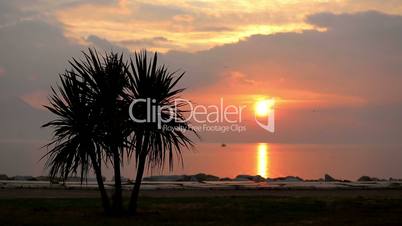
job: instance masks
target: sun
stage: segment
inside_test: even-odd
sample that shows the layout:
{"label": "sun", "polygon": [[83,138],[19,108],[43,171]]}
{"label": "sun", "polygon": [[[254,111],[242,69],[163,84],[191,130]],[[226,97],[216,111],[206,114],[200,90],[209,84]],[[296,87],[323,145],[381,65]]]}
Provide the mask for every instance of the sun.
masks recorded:
{"label": "sun", "polygon": [[260,100],[255,103],[255,112],[256,116],[262,117],[267,116],[273,111],[273,108],[275,104],[275,100],[272,98],[273,99],[268,99]]}

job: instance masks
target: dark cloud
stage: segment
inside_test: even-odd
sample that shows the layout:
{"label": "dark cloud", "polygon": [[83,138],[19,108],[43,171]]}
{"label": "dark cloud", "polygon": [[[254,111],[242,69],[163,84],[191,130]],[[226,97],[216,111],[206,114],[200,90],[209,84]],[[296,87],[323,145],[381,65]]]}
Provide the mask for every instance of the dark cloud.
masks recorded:
{"label": "dark cloud", "polygon": [[90,35],[86,40],[91,43],[94,47],[99,48],[105,51],[111,51],[109,50],[123,52],[127,56],[132,55],[132,49],[139,51],[143,49],[168,48],[174,48],[178,47],[171,42],[171,41],[164,37],[160,36],[147,39],[133,39],[125,40],[117,42],[113,42],[103,38],[94,35]]}
{"label": "dark cloud", "polygon": [[60,0],[52,4],[55,4],[57,8],[65,8],[77,6],[84,4],[93,4],[108,5],[112,6],[117,4],[118,2],[118,0]]}
{"label": "dark cloud", "polygon": [[90,42],[90,43],[94,45],[94,47],[99,48],[105,51],[114,51],[123,52],[127,54],[130,53],[130,50],[120,45],[118,45],[107,40],[94,35],[90,35],[86,40]]}
{"label": "dark cloud", "polygon": [[36,14],[32,11],[22,11],[19,6],[21,3],[21,1],[14,1],[0,0],[0,27],[7,26],[11,24],[14,24],[19,21],[24,19],[28,19],[35,15]]}
{"label": "dark cloud", "polygon": [[128,40],[120,41],[121,44],[125,45],[134,46],[132,45],[139,46],[160,46],[166,43],[168,43],[170,42],[167,38],[163,37],[152,37],[154,38],[142,39],[132,39]]}
{"label": "dark cloud", "polygon": [[0,29],[0,52],[0,63],[10,76],[3,77],[0,86],[0,95],[4,97],[12,95],[17,96],[38,89],[47,89],[49,85],[57,79],[58,73],[62,72],[68,59],[73,56],[78,55],[82,47],[72,42],[64,37],[62,29],[58,27],[39,20],[32,20],[30,21],[23,21],[12,26],[8,26]]}
{"label": "dark cloud", "polygon": [[170,48],[177,48],[179,47],[166,38],[161,36],[156,37],[144,39],[136,39],[124,40],[117,43],[124,46],[129,46],[131,50],[132,49],[151,48],[157,48],[159,47],[172,49]]}
{"label": "dark cloud", "polygon": [[347,30],[350,34],[357,33],[355,29],[363,30],[365,34],[370,31],[375,32],[384,31],[388,31],[395,29],[400,31],[401,25],[401,16],[397,15],[390,15],[381,13],[374,11],[370,11],[366,12],[361,12],[353,14],[341,14],[337,15],[330,13],[320,13],[312,15],[307,18],[307,22],[316,25],[333,30],[346,32]]}
{"label": "dark cloud", "polygon": [[[0,110],[0,124],[2,128],[0,132],[0,140],[31,139],[43,139],[47,138],[48,132],[40,129],[41,124],[45,122],[49,118],[49,114],[42,110],[38,109],[43,102],[46,101],[46,93],[49,93],[51,85],[55,84],[58,79],[58,74],[64,71],[69,58],[78,55],[83,47],[72,42],[64,37],[63,30],[58,26],[37,19],[35,20],[24,20],[8,26],[0,28],[0,64],[6,73],[6,76],[0,76],[0,105],[2,110]],[[45,93],[41,97],[36,94],[38,94]]]}

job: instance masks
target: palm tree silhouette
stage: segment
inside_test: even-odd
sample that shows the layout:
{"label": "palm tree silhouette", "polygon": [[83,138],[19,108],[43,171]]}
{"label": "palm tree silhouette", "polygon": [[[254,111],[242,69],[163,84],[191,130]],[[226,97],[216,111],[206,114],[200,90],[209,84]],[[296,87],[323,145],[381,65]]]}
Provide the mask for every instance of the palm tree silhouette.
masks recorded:
{"label": "palm tree silhouette", "polygon": [[46,167],[50,168],[50,177],[55,178],[60,175],[64,181],[71,174],[76,174],[80,169],[81,177],[81,182],[87,175],[88,171],[91,166],[94,170],[101,195],[102,203],[105,212],[110,213],[110,205],[103,181],[102,174],[102,162],[103,156],[102,151],[99,145],[99,137],[96,130],[97,124],[96,116],[97,112],[89,100],[87,94],[87,87],[76,75],[74,71],[67,71],[60,76],[61,84],[56,89],[52,88],[52,94],[50,98],[50,106],[44,106],[58,117],[42,126],[43,127],[50,127],[54,129],[54,135],[52,141],[45,146],[50,149],[44,157],[47,157]]}
{"label": "palm tree silhouette", "polygon": [[[193,146],[193,142],[184,131],[189,131],[198,136],[196,132],[190,128],[188,122],[184,120],[185,104],[183,103],[176,104],[175,100],[184,89],[176,89],[175,87],[184,74],[184,73],[177,75],[177,72],[169,72],[165,65],[158,65],[158,60],[157,53],[148,61],[146,50],[138,54],[135,52],[135,61],[131,60],[131,73],[127,96],[124,97],[128,104],[135,100],[151,100],[153,105],[166,109],[168,109],[163,107],[174,107],[175,111],[167,111],[153,112],[152,109],[147,108],[146,104],[136,104],[132,111],[133,114],[136,119],[145,119],[148,114],[157,115],[165,120],[158,126],[158,122],[146,122],[144,123],[132,121],[128,124],[133,132],[132,137],[132,144],[134,144],[135,158],[137,166],[137,173],[134,187],[132,191],[129,206],[129,212],[133,214],[136,212],[139,192],[144,170],[146,163],[151,168],[158,168],[162,169],[166,160],[168,161],[169,169],[173,169],[173,155],[177,156],[182,163],[182,148],[189,148]],[[166,120],[172,118],[176,120]]]}
{"label": "palm tree silhouette", "polygon": [[[54,128],[54,135],[51,142],[46,146],[51,150],[43,157],[47,157],[46,167],[50,168],[50,176],[54,178],[60,175],[64,180],[71,174],[81,173],[81,178],[85,178],[90,168],[94,168],[102,199],[103,208],[108,214],[112,210],[102,177],[102,164],[110,162],[113,166],[114,172],[113,214],[123,214],[121,172],[121,166],[125,156],[130,159],[134,154],[137,168],[137,174],[129,205],[129,213],[135,213],[142,179],[146,165],[151,168],[164,169],[165,160],[169,162],[169,169],[173,169],[173,157],[177,156],[182,163],[181,153],[183,148],[188,149],[193,146],[193,142],[185,132],[189,131],[198,136],[184,119],[185,107],[184,103],[175,104],[175,99],[184,89],[174,88],[185,73],[179,75],[175,72],[169,72],[165,65],[158,65],[157,53],[148,61],[146,50],[135,54],[135,62],[130,57],[130,63],[125,62],[122,54],[110,53],[100,58],[95,50],[89,49],[89,54],[84,53],[84,60],[73,59],[70,63],[71,69],[60,76],[61,85],[54,89],[50,98],[50,106],[45,106],[58,117],[43,126]],[[132,102],[141,99],[152,99],[154,105],[165,110],[150,113],[146,104],[138,104],[130,111],[137,119],[146,118],[148,114],[158,113],[163,125],[153,122],[140,123],[130,118],[129,110]],[[166,107],[174,107],[175,111],[166,110]],[[166,127],[171,129],[162,129]]]}
{"label": "palm tree silhouette", "polygon": [[128,83],[129,76],[127,63],[123,62],[123,54],[110,53],[100,58],[96,51],[89,49],[89,54],[84,53],[85,60],[79,62],[74,59],[73,67],[87,84],[88,88],[88,95],[93,103],[98,113],[96,118],[98,127],[98,135],[101,137],[99,145],[104,148],[108,160],[112,163],[114,170],[115,190],[113,198],[113,208],[116,214],[121,213],[123,209],[122,202],[121,166],[126,145],[126,139],[131,132],[126,126],[129,120],[127,108],[123,99],[123,92]]}

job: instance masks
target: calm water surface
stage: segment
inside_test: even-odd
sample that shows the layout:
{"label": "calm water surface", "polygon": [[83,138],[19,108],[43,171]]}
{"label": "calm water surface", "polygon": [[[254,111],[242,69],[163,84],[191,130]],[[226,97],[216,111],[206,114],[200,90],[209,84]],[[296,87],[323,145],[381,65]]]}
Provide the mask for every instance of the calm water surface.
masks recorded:
{"label": "calm water surface", "polygon": [[[176,164],[173,172],[166,171],[148,171],[146,175],[173,174],[193,174],[202,172],[223,177],[234,177],[239,174],[260,175],[264,177],[278,177],[292,175],[308,179],[322,178],[326,172],[336,178],[345,179],[356,179],[362,175],[366,175],[384,178],[402,178],[402,145],[335,145],[283,144],[252,143],[248,144],[229,144],[225,147],[214,143],[202,143],[196,145],[196,150],[183,152],[184,166]],[[0,174],[4,173],[10,175],[44,175],[43,162],[39,160],[44,150],[39,150],[41,143],[29,142],[20,144],[10,143],[1,143],[0,158]],[[123,171],[123,175],[130,178],[134,177],[134,168],[133,164],[126,163]],[[112,178],[112,172],[109,168],[105,173],[108,178]]]}
{"label": "calm water surface", "polygon": [[192,173],[203,172],[224,177],[233,177],[239,174],[260,175],[264,177],[278,177],[292,175],[299,176],[306,179],[311,179],[323,177],[325,172],[337,178],[350,179],[356,179],[363,175],[367,175],[385,178],[393,177],[396,178],[402,178],[402,145],[384,146],[362,145],[303,145],[273,144],[260,143],[256,144],[229,144],[224,148],[219,144],[202,144],[197,146],[198,151],[184,154],[185,165],[183,170],[179,168],[173,173]]}

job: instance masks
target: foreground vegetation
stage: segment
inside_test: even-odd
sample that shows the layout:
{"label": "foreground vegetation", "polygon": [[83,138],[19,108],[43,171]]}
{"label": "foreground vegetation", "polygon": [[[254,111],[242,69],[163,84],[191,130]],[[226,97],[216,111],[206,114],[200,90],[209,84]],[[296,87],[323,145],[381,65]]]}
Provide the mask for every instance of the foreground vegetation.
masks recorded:
{"label": "foreground vegetation", "polygon": [[[176,86],[185,73],[170,72],[166,66],[158,63],[157,52],[153,57],[149,58],[146,51],[136,53],[126,61],[123,53],[119,54],[112,52],[101,55],[95,50],[89,49],[88,53],[83,52],[82,60],[72,58],[69,62],[69,69],[59,76],[61,84],[52,87],[52,92],[49,98],[50,102],[46,107],[55,117],[50,121],[42,126],[53,129],[52,138],[46,146],[48,152],[44,156],[51,180],[60,179],[65,181],[70,175],[80,174],[82,182],[87,176],[88,172],[92,169],[96,177],[105,214],[123,215],[124,211],[122,193],[121,169],[124,165],[124,159],[130,159],[136,163],[136,175],[128,208],[129,212],[133,215],[137,212],[137,206],[141,183],[145,167],[162,169],[165,164],[169,165],[169,170],[173,169],[174,155],[180,162],[182,150],[193,148],[193,141],[188,137],[190,134],[197,135],[189,126],[183,115],[186,104],[181,103],[177,104],[175,100],[185,90]],[[102,169],[103,164],[112,163],[114,175],[114,193],[111,200],[106,191],[103,180]]]}
{"label": "foreground vegetation", "polygon": [[376,197],[367,198],[359,197],[350,198],[308,197],[301,198],[295,197],[208,197],[190,198],[186,197],[164,198],[158,198],[144,197],[139,204],[139,212],[137,216],[128,217],[112,217],[104,216],[100,209],[101,203],[99,199],[0,199],[0,221],[2,225],[83,225],[87,226],[94,225],[218,225],[350,225],[399,225],[402,221],[402,199],[396,199]]}

